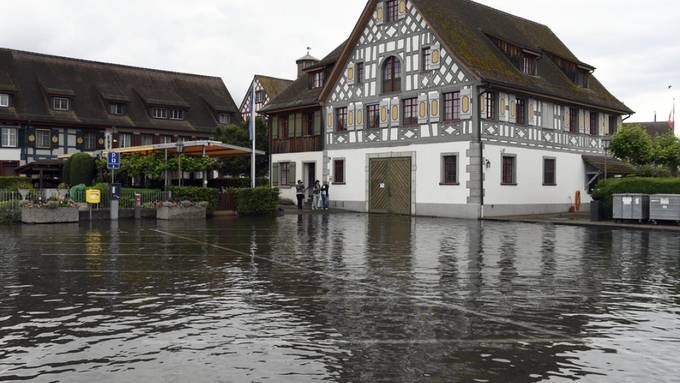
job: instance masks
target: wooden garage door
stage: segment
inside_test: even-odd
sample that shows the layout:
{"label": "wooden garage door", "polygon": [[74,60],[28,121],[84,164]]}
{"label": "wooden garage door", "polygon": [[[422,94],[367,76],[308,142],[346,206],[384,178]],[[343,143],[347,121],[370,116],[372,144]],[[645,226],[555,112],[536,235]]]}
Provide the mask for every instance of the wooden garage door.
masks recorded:
{"label": "wooden garage door", "polygon": [[407,215],[411,213],[411,158],[389,158],[387,159],[371,159],[369,165],[369,207],[371,212],[401,214]]}

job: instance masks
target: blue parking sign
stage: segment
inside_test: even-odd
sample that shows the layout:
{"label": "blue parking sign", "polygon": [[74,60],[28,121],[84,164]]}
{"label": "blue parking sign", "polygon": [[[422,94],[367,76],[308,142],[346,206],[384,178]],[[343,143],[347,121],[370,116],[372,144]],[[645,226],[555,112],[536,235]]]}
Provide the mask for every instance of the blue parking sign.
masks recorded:
{"label": "blue parking sign", "polygon": [[108,169],[120,169],[121,164],[120,159],[120,153],[110,152],[109,151],[107,158],[107,165]]}

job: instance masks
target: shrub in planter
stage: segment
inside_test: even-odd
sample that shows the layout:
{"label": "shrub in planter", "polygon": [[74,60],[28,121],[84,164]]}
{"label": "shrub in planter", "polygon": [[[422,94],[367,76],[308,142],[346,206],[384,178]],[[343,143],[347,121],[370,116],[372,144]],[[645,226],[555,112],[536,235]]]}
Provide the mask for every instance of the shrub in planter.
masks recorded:
{"label": "shrub in planter", "polygon": [[219,190],[210,188],[177,186],[173,186],[168,189],[172,194],[172,200],[176,202],[183,201],[200,202],[205,200],[208,204],[207,211],[210,216],[217,208],[219,197]]}
{"label": "shrub in planter", "polygon": [[236,189],[236,207],[238,215],[266,215],[275,213],[279,202],[279,190],[275,188],[273,189],[265,187],[260,187],[253,189]]}
{"label": "shrub in planter", "polygon": [[204,201],[196,203],[189,201],[181,201],[177,203],[165,201],[157,204],[156,213],[156,218],[162,220],[176,220],[199,219],[206,219],[206,210],[208,203]]}
{"label": "shrub in planter", "polygon": [[69,183],[74,185],[81,184],[90,185],[95,177],[96,170],[95,159],[86,153],[77,153],[72,155],[68,162]]}
{"label": "shrub in planter", "polygon": [[680,177],[657,178],[637,177],[627,177],[629,178],[611,179],[600,182],[593,191],[592,195],[595,200],[601,201],[603,212],[611,212],[612,208],[612,194],[631,193],[656,194],[680,194]]}
{"label": "shrub in planter", "polygon": [[0,224],[5,224],[10,223],[19,222],[21,218],[21,211],[19,207],[19,201],[7,201],[5,202],[0,202]]}
{"label": "shrub in planter", "polygon": [[10,177],[2,176],[0,179],[0,190],[5,190],[16,191],[20,189],[34,189],[30,179],[26,177],[16,177],[8,176]]}
{"label": "shrub in planter", "polygon": [[85,195],[86,185],[82,184],[81,184],[73,186],[69,190],[69,196],[73,201],[78,202],[85,202]]}

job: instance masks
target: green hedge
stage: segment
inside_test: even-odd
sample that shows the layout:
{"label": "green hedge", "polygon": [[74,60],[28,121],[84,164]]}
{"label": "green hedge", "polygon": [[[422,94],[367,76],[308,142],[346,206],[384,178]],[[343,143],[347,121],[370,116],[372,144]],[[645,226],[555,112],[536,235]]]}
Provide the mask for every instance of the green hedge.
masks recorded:
{"label": "green hedge", "polygon": [[680,194],[680,177],[655,178],[641,177],[627,177],[629,178],[611,179],[599,183],[593,191],[592,195],[595,200],[601,201],[604,211],[611,211],[612,207],[612,194],[629,193],[658,194]]}
{"label": "green hedge", "polygon": [[30,179],[26,177],[22,177],[2,176],[0,179],[0,190],[5,190],[16,191],[19,189],[33,189],[33,187]]}
{"label": "green hedge", "polygon": [[7,201],[3,202],[0,202],[0,224],[5,224],[17,222],[21,221],[21,213],[18,201]]}
{"label": "green hedge", "polygon": [[272,214],[276,211],[279,201],[279,190],[265,187],[259,187],[254,189],[249,188],[237,189],[235,190],[236,196],[236,207],[238,214],[246,216],[251,215],[265,215]]}
{"label": "green hedge", "polygon": [[67,164],[68,165],[69,183],[75,185],[82,184],[91,185],[95,177],[96,170],[95,159],[88,154],[84,153],[77,153],[71,156]]}
{"label": "green hedge", "polygon": [[178,186],[172,186],[168,189],[172,194],[172,200],[177,202],[185,200],[195,202],[208,201],[208,206],[207,210],[208,214],[213,214],[217,207],[219,198],[219,189],[198,187]]}

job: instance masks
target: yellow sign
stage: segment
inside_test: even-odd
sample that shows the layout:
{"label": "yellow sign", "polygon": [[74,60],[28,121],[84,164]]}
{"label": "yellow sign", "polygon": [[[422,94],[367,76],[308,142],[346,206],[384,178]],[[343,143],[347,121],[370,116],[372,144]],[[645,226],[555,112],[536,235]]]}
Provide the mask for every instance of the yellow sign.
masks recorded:
{"label": "yellow sign", "polygon": [[101,201],[101,191],[96,189],[87,189],[86,192],[86,202],[90,204],[99,204]]}

